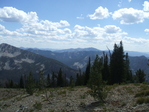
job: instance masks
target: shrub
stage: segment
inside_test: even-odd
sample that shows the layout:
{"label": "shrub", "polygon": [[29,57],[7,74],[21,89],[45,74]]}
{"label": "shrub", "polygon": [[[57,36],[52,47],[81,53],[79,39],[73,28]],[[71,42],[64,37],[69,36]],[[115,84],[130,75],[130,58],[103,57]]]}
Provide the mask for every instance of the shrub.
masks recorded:
{"label": "shrub", "polygon": [[137,99],[136,103],[139,104],[143,104],[145,102],[145,98],[141,97]]}
{"label": "shrub", "polygon": [[142,91],[136,94],[135,97],[138,97],[149,96],[149,90],[144,90],[146,91]]}
{"label": "shrub", "polygon": [[33,106],[35,109],[40,110],[42,109],[42,104],[40,102],[36,102]]}

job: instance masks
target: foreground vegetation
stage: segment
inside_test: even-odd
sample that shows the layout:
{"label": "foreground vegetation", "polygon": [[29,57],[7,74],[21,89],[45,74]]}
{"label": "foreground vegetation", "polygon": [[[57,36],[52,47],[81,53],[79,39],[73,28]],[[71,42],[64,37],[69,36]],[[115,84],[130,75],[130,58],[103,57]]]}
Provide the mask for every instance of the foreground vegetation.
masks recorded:
{"label": "foreground vegetation", "polygon": [[134,83],[130,84],[123,84],[119,85],[119,84],[110,85],[106,85],[105,87],[108,92],[107,96],[104,103],[100,102],[92,97],[89,93],[91,89],[88,88],[83,86],[79,86],[71,88],[71,87],[50,88],[47,88],[45,92],[45,90],[38,90],[36,89],[33,94],[34,95],[28,95],[25,89],[9,89],[1,88],[0,91],[0,111],[3,112],[10,112],[15,111],[20,112],[24,111],[29,112],[40,112],[38,111],[45,112],[66,112],[70,111],[83,112],[108,112],[108,111],[112,112],[119,111],[123,112],[130,111],[136,111],[140,112],[145,111],[149,111],[148,104],[148,99],[149,95],[148,93],[149,89],[149,84],[142,83]]}

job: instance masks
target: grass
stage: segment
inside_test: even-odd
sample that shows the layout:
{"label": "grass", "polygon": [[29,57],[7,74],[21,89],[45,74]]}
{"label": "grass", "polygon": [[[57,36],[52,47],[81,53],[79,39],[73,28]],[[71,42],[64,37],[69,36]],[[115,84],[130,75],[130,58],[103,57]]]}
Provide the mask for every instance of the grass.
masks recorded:
{"label": "grass", "polygon": [[62,95],[67,93],[66,92],[65,90],[60,90],[62,91],[58,91],[58,95]]}
{"label": "grass", "polygon": [[149,96],[149,89],[147,90],[141,91],[136,94],[135,97],[140,97]]}
{"label": "grass", "polygon": [[147,84],[141,84],[140,86],[141,90],[147,90],[149,87],[149,85]]}
{"label": "grass", "polygon": [[81,95],[80,96],[81,99],[84,99],[88,96],[85,94]]}
{"label": "grass", "polygon": [[136,102],[138,104],[149,103],[149,97],[139,97]]}
{"label": "grass", "polygon": [[41,102],[36,102],[33,106],[35,109],[40,110],[42,109],[42,105]]}
{"label": "grass", "polygon": [[134,95],[136,96],[134,97],[137,97],[136,104],[140,104],[147,103],[145,104],[149,103],[149,96],[148,98],[149,94],[149,84],[147,83],[143,83],[141,84],[140,85],[140,91]]}
{"label": "grass", "polygon": [[124,90],[125,88],[127,92],[131,94],[135,93],[134,92],[132,87],[123,87]]}
{"label": "grass", "polygon": [[17,102],[18,101],[21,101],[22,99],[22,97],[20,96],[18,97],[16,97]]}

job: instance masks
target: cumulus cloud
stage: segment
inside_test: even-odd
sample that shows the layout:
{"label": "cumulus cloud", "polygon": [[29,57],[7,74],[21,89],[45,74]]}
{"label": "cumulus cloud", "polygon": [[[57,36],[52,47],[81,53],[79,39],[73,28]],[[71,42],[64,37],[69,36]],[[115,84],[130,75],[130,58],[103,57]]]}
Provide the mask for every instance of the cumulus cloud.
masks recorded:
{"label": "cumulus cloud", "polygon": [[[36,12],[31,12],[27,13],[25,12],[12,7],[3,7],[5,8],[0,8],[0,21],[11,22],[18,22],[22,24],[23,26],[22,28],[18,29],[15,30],[17,31],[11,31],[7,30],[4,26],[0,25],[0,35],[11,36],[15,36],[16,34],[16,38],[18,36],[24,37],[43,38],[63,39],[70,35],[71,31],[69,28],[64,28],[70,26],[69,22],[68,22],[65,20],[61,20],[58,22],[54,22],[47,20],[43,20],[39,21]],[[66,35],[64,36],[64,34],[68,34]],[[59,36],[59,35],[63,35],[63,36]]]}
{"label": "cumulus cloud", "polygon": [[114,12],[112,17],[113,17],[114,20],[120,20],[120,23],[123,24],[127,24],[142,23],[143,22],[145,18],[149,18],[149,13],[144,12],[144,11],[131,8],[122,8],[124,9],[119,9],[119,10]]}
{"label": "cumulus cloud", "polygon": [[66,33],[67,32],[71,32],[71,30],[67,28],[64,27],[68,27],[70,25],[67,21],[63,20],[62,20],[58,22],[54,22],[47,20],[43,20],[35,23],[27,24],[26,23],[23,27],[23,28],[16,30],[20,32],[25,32],[31,36],[40,36],[44,37],[42,36],[47,36],[46,38],[50,37],[50,38],[52,37],[53,38],[57,35],[61,35]]}
{"label": "cumulus cloud", "polygon": [[114,25],[107,25],[103,27],[100,26],[96,27],[92,27],[92,28],[90,27],[77,25],[74,27],[75,29],[73,33],[73,37],[76,38],[80,38],[90,41],[88,42],[94,41],[94,42],[99,40],[102,41],[121,40],[121,38],[125,35],[127,35],[127,33],[123,31],[118,27]]}
{"label": "cumulus cloud", "polygon": [[142,44],[149,43],[149,39],[139,38],[126,37],[124,37],[125,42],[138,44]]}
{"label": "cumulus cloud", "polygon": [[149,11],[149,1],[144,1],[143,7],[144,6],[143,10],[145,11]]}
{"label": "cumulus cloud", "polygon": [[110,14],[107,8],[104,8],[102,6],[98,7],[95,11],[94,14],[91,14],[87,16],[91,18],[89,19],[94,19],[92,20],[99,19],[103,19],[109,17]]}
{"label": "cumulus cloud", "polygon": [[30,22],[34,22],[38,21],[38,17],[36,12],[29,12],[27,13],[21,10],[15,9],[17,8],[9,7],[2,7],[4,8],[0,8],[0,19],[1,21],[10,22],[19,22],[23,23]]}
{"label": "cumulus cloud", "polygon": [[16,31],[10,31],[5,28],[5,27],[0,24],[0,35],[7,36],[22,36],[22,34]]}
{"label": "cumulus cloud", "polygon": [[114,33],[121,32],[121,31],[120,27],[114,26],[116,25],[106,25],[104,28],[106,33]]}

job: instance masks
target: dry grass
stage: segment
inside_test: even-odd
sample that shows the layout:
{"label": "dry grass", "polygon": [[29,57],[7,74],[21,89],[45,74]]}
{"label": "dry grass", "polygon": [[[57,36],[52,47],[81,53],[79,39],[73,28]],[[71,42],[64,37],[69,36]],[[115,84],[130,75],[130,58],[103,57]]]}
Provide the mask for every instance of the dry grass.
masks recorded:
{"label": "dry grass", "polygon": [[147,103],[149,103],[149,99],[148,94],[149,96],[149,90],[147,89],[148,85],[146,84],[136,84],[120,85],[114,84],[116,85],[108,86],[106,87],[107,91],[109,91],[106,99],[106,103],[104,105],[100,105],[95,99],[88,94],[87,94],[89,90],[87,87],[76,87],[72,88],[68,87],[62,88],[50,88],[45,91],[36,91],[33,96],[30,96],[25,93],[24,94],[24,90],[10,89],[0,89],[0,96],[1,94],[0,100],[1,98],[0,105],[0,111],[3,112],[8,112],[17,111],[20,107],[20,105],[27,107],[28,111],[41,112],[65,112],[69,111],[82,112],[108,112],[106,111],[112,112],[119,111],[123,112],[130,111],[142,111],[141,109],[146,110],[144,111],[149,111]]}

